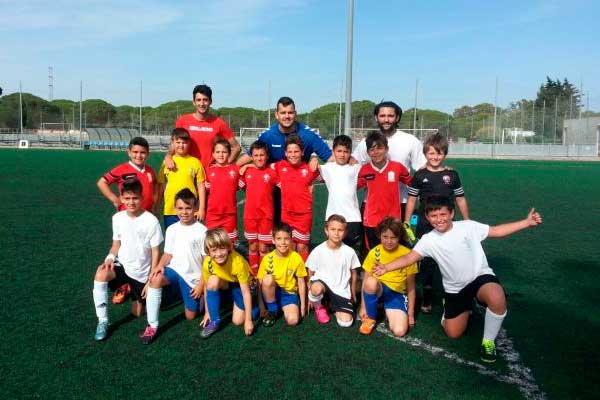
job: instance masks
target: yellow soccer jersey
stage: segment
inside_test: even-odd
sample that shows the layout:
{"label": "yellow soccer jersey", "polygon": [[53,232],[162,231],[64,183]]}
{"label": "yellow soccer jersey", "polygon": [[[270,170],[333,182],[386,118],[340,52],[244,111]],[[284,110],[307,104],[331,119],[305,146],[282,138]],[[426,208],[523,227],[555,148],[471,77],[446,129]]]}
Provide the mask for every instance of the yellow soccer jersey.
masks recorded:
{"label": "yellow soccer jersey", "polygon": [[305,265],[300,255],[294,251],[290,251],[286,257],[279,257],[274,250],[264,257],[261,262],[257,276],[258,279],[262,279],[266,274],[272,274],[276,284],[288,293],[296,293],[298,290],[296,278],[302,278],[307,276],[307,273]]}
{"label": "yellow soccer jersey", "polygon": [[[401,245],[393,252],[387,252],[380,243],[380,245],[378,245],[370,251],[364,261],[363,266],[364,270],[371,273],[376,262],[383,264],[387,264],[401,256],[410,253],[411,250]],[[416,263],[401,270],[390,271],[376,278],[395,292],[405,293],[407,289],[406,283],[408,275],[412,275],[418,273],[418,268]]]}
{"label": "yellow soccer jersey", "polygon": [[188,155],[184,157],[177,155],[173,155],[173,160],[177,166],[177,171],[168,170],[163,163],[160,170],[157,178],[159,183],[163,184],[166,183],[166,187],[164,193],[164,215],[176,215],[174,204],[176,194],[181,190],[186,188],[191,190],[195,196],[198,196],[196,184],[205,182],[205,172],[203,166],[197,158]]}
{"label": "yellow soccer jersey", "polygon": [[251,279],[249,264],[244,257],[235,251],[232,251],[229,255],[225,264],[224,265],[220,265],[213,261],[210,256],[206,256],[203,261],[203,270],[202,275],[205,283],[211,275],[215,275],[221,279],[228,282],[249,283]]}

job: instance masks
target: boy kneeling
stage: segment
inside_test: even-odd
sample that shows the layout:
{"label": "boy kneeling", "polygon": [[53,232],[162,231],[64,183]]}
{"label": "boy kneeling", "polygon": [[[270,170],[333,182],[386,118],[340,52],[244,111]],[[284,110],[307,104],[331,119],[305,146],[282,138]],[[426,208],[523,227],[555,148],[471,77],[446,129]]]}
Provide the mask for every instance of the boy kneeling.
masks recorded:
{"label": "boy kneeling", "polygon": [[448,197],[431,196],[425,207],[426,218],[433,227],[433,231],[424,235],[409,254],[403,256],[387,264],[378,265],[373,269],[376,276],[411,265],[425,257],[432,257],[439,265],[444,288],[444,313],[442,317],[442,326],[446,334],[452,338],[459,338],[466,330],[473,298],[487,306],[485,316],[484,329],[481,350],[481,361],[492,363],[496,361],[495,341],[507,312],[505,293],[493,271],[489,266],[480,242],[488,237],[505,237],[522,230],[540,225],[543,221],[540,214],[531,209],[526,218],[519,221],[493,226],[485,225],[471,220],[453,221],[454,213],[454,205]]}

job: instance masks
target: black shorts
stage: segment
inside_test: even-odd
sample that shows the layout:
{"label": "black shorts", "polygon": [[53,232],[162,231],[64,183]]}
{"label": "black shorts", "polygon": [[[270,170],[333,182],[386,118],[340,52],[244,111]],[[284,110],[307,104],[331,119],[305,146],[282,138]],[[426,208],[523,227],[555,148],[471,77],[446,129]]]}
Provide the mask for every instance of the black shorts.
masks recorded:
{"label": "black shorts", "polygon": [[346,313],[352,315],[354,314],[354,305],[351,300],[338,295],[331,291],[331,290],[323,281],[319,280],[313,280],[315,281],[310,281],[309,286],[316,282],[318,282],[325,287],[325,292],[324,297],[328,298],[330,302],[330,307],[333,312],[341,312]]}
{"label": "black shorts", "polygon": [[138,281],[128,276],[125,271],[123,266],[119,262],[118,260],[114,260],[114,270],[116,277],[112,280],[108,282],[108,286],[111,291],[115,291],[121,286],[125,284],[129,284],[132,290],[131,295],[133,301],[145,302],[145,299],[142,298],[142,293],[144,288],[146,284]]}
{"label": "black shorts", "polygon": [[357,253],[360,251],[362,243],[363,231],[363,227],[361,222],[347,222],[346,234],[343,243],[354,249]]}
{"label": "black shorts", "polygon": [[370,250],[377,246],[380,242],[379,238],[377,235],[377,228],[375,227],[364,227],[365,239],[365,246],[367,250]]}
{"label": "black shorts", "polygon": [[501,284],[495,275],[486,274],[477,277],[476,279],[471,282],[457,293],[444,293],[444,317],[447,319],[455,318],[464,312],[472,309],[473,299],[476,298],[477,293],[481,287],[485,284],[493,282],[494,283]]}

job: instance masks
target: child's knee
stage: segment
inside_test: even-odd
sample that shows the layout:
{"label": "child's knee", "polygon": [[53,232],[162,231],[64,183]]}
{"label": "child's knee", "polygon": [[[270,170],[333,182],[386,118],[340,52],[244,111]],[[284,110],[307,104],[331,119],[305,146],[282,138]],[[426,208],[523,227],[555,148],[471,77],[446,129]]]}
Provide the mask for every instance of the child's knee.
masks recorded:
{"label": "child's knee", "polygon": [[153,288],[157,289],[162,287],[162,277],[165,276],[161,274],[159,275],[152,276],[149,281],[149,285],[152,289]]}
{"label": "child's knee", "polygon": [[104,269],[104,264],[100,264],[102,265],[99,265],[94,276],[94,280],[100,282],[107,282],[108,280],[107,272],[105,268]]}
{"label": "child's knee", "polygon": [[336,314],[336,321],[339,326],[345,328],[351,327],[353,323],[353,319],[352,315],[344,313],[340,313],[338,314],[340,315]]}
{"label": "child's knee", "polygon": [[452,339],[458,339],[463,335],[464,331],[464,329],[458,329],[454,327],[445,324],[443,327],[446,336]]}
{"label": "child's knee", "polygon": [[376,293],[378,288],[379,281],[375,278],[373,276],[369,276],[364,279],[363,284],[363,290],[370,293]]}
{"label": "child's knee", "polygon": [[261,281],[261,284],[263,288],[270,288],[274,287],[275,283],[275,282],[272,275],[268,274],[264,276]]}
{"label": "child's knee", "polygon": [[243,325],[245,321],[245,317],[242,313],[242,315],[235,315],[235,313],[232,317],[232,323],[237,326]]}
{"label": "child's knee", "polygon": [[324,286],[319,282],[312,282],[310,286],[310,293],[314,296],[318,296],[324,293]]}
{"label": "child's knee", "polygon": [[397,337],[401,337],[405,336],[408,331],[408,327],[406,326],[395,326],[394,328],[390,327],[393,334]]}
{"label": "child's knee", "polygon": [[286,323],[290,326],[294,326],[298,325],[299,321],[299,317],[296,315],[292,315],[290,316],[286,316],[285,319]]}
{"label": "child's knee", "polygon": [[206,283],[206,286],[207,290],[219,290],[220,280],[217,275],[211,275],[208,279]]}

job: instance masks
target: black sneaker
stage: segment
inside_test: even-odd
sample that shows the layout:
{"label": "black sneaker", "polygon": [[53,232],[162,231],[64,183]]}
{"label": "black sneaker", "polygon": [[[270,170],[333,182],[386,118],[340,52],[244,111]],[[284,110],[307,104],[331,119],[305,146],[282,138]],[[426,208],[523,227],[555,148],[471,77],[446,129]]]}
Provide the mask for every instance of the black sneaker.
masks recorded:
{"label": "black sneaker", "polygon": [[262,325],[265,327],[272,327],[275,323],[276,319],[276,315],[273,313],[269,311],[267,311],[264,316],[262,321]]}

